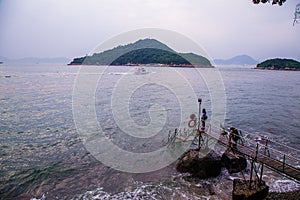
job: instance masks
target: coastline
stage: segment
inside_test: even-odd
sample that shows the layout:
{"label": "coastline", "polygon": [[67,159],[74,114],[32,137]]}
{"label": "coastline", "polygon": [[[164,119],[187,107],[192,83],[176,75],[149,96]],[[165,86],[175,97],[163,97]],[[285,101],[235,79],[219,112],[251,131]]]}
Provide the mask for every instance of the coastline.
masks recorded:
{"label": "coastline", "polygon": [[258,64],[257,63],[256,69],[274,70],[278,70],[295,71],[300,71],[300,62],[297,61],[292,59],[283,58],[273,58],[275,59],[270,59],[262,62]]}
{"label": "coastline", "polygon": [[[215,66],[203,65],[198,65],[176,64],[171,64],[173,65],[165,64],[135,64],[117,65],[112,65],[94,64],[90,64],[93,66],[121,66],[138,67],[166,67],[183,68],[215,68]],[[77,66],[81,65],[83,66],[88,64],[79,64],[69,63],[68,66]]]}
{"label": "coastline", "polygon": [[291,68],[287,67],[283,68],[269,67],[256,67],[253,69],[266,70],[271,70],[286,71],[300,71],[300,68]]}

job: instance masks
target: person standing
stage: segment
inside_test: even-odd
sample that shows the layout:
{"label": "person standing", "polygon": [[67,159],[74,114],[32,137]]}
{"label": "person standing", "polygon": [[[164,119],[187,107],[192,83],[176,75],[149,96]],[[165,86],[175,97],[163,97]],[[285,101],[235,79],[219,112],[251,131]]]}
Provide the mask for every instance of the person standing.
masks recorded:
{"label": "person standing", "polygon": [[233,127],[230,127],[230,131],[228,141],[229,146],[232,150],[236,150],[237,149],[237,145],[238,141],[240,138],[240,136],[237,128]]}
{"label": "person standing", "polygon": [[205,128],[206,124],[205,123],[208,117],[206,111],[206,109],[204,108],[202,109],[201,122],[201,131],[205,131]]}

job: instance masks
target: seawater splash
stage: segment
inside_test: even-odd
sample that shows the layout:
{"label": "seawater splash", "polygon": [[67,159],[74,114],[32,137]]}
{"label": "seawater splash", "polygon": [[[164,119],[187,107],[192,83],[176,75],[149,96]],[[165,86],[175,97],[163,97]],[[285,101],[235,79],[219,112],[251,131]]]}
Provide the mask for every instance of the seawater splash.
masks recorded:
{"label": "seawater splash", "polygon": [[183,188],[179,187],[175,187],[171,184],[169,185],[161,183],[159,184],[154,184],[148,183],[150,184],[142,184],[135,188],[131,190],[114,194],[110,193],[104,191],[102,187],[95,189],[97,190],[88,191],[81,195],[77,195],[72,199],[75,200],[108,200],[112,199],[119,200],[150,200],[148,199],[157,200],[168,199],[173,200],[178,199],[185,200],[192,199],[199,200],[210,199],[209,196],[202,195],[198,195],[192,192],[190,193],[185,192]]}
{"label": "seawater splash", "polygon": [[42,194],[41,198],[32,198],[29,200],[46,200],[46,195],[44,194]]}
{"label": "seawater splash", "polygon": [[296,189],[294,188],[299,188],[300,186],[300,184],[297,183],[291,180],[277,180],[273,182],[275,183],[271,185],[270,186],[270,190],[276,192],[283,192],[292,191]]}

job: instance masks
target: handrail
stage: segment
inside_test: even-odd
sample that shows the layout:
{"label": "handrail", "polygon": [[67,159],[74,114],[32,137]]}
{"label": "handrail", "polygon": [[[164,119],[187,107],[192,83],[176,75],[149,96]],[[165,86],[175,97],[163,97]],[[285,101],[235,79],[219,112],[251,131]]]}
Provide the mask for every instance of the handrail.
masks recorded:
{"label": "handrail", "polygon": [[[261,155],[265,156],[272,159],[283,163],[283,171],[284,169],[284,165],[289,163],[292,167],[294,165],[289,162],[295,162],[299,163],[300,161],[299,159],[279,150],[266,145],[261,143],[245,137],[246,136],[239,135],[240,138],[244,139],[245,144],[243,145],[244,147],[253,151],[253,148],[257,148],[257,152]],[[225,131],[227,132],[228,131],[224,128],[216,126],[215,123],[209,123],[209,135],[213,137],[218,140],[220,136],[219,134],[212,134],[212,128],[216,128],[221,131]],[[269,154],[269,156],[263,155],[265,154],[260,151],[264,151],[267,150]],[[274,157],[270,155],[276,155],[276,157],[272,158]],[[270,141],[269,139],[265,139],[263,140]],[[244,132],[249,133],[249,132],[242,130]],[[276,144],[281,144],[277,142],[276,142]],[[286,145],[281,145],[284,146],[289,147]],[[293,148],[287,148],[290,149],[295,149]],[[249,146],[253,146],[252,148]],[[248,133],[247,137],[249,135]]]}
{"label": "handrail", "polygon": [[[300,149],[298,149],[288,146],[285,144],[277,142],[268,138],[267,139],[267,140],[273,143],[279,144],[280,145],[289,149],[291,149],[300,153]],[[244,132],[248,133],[248,135],[253,135],[255,134],[254,133],[241,129],[238,130],[242,130]],[[216,120],[212,120],[215,122],[219,124],[221,124],[221,122]],[[233,126],[232,124],[228,124],[227,122],[227,126]],[[258,136],[262,137],[260,135],[256,134],[254,135]]]}
{"label": "handrail", "polygon": [[[288,168],[292,170],[297,173],[300,172],[299,168],[295,167],[300,161],[297,157],[294,157],[283,151],[281,151],[270,146],[269,140],[273,144],[279,144],[283,146],[288,147],[287,149],[291,150],[295,150],[300,153],[300,150],[293,148],[289,147],[278,142],[274,142],[267,138],[263,138],[266,143],[259,142],[251,137],[253,134],[243,130],[242,129],[243,135],[239,134],[240,139],[244,139],[244,143],[240,147],[245,149],[237,149],[237,151],[253,159],[257,162],[263,163],[278,172],[283,173],[287,176],[291,176],[291,178],[296,178],[288,174],[291,172],[284,171]],[[229,132],[224,128],[216,125],[216,121],[212,121],[208,123],[205,129],[204,134],[214,140],[221,142],[221,144],[227,147],[229,146],[228,142],[228,138],[224,140],[226,138],[221,139],[222,137],[221,133],[224,131]],[[176,137],[180,136],[184,136],[187,138],[193,136],[196,129],[191,129],[176,129],[173,136],[169,132],[168,142],[170,140],[175,141]],[[264,163],[264,159],[265,160],[273,161],[270,163]],[[208,145],[208,139],[207,137],[206,145]],[[273,163],[278,163],[275,165],[271,164]]]}
{"label": "handrail", "polygon": [[[300,153],[300,150],[293,148],[291,148],[278,142],[275,143],[271,140],[267,138],[263,138],[263,141],[267,141],[265,143],[259,142],[253,138],[253,134],[246,131],[242,130],[244,134],[237,135],[245,142],[237,147],[239,148],[234,147],[234,149],[249,158],[256,162],[264,164],[271,169],[280,173],[285,176],[289,177],[293,180],[300,181],[300,169],[296,166],[300,163],[300,159],[299,159],[288,154],[288,153],[272,147],[274,143],[275,144],[279,144],[283,146],[288,147],[287,150],[295,150]],[[228,148],[230,144],[229,145],[228,139],[220,134],[224,131],[229,132],[223,127],[217,126],[215,121],[210,121],[208,124],[207,122],[205,130],[200,132],[200,136],[206,136],[202,140],[203,143],[206,138],[206,143],[205,145],[209,146],[208,144],[211,139],[216,141],[222,145]],[[195,131],[198,129],[175,129],[174,134],[169,133],[168,138],[168,142],[175,142],[176,138],[181,139],[180,136],[191,139],[192,136],[195,140]],[[269,146],[271,142],[272,146]]]}
{"label": "handrail", "polygon": [[[274,141],[268,138],[266,138],[262,137],[263,140],[267,140],[275,144],[277,144],[281,146],[286,147],[288,149],[296,151],[300,153],[300,150],[298,149],[296,149],[292,147],[290,147],[284,144],[277,142]],[[257,142],[258,141],[254,141],[248,138],[245,138],[245,136],[238,135],[242,138],[247,142],[253,144],[255,146]],[[283,153],[277,149],[273,148],[269,146],[268,147],[269,150],[273,150],[282,154],[285,154],[290,157],[290,156],[285,153]],[[240,129],[238,130],[240,130],[244,133],[249,133],[246,135],[253,135],[253,134],[247,131]],[[226,129],[219,127],[221,129],[225,131],[226,131]],[[295,158],[291,157],[291,158],[295,160]],[[265,147],[265,145],[261,144],[262,145]],[[298,158],[297,161],[300,161]],[[214,125],[213,125],[213,126],[217,127]]]}

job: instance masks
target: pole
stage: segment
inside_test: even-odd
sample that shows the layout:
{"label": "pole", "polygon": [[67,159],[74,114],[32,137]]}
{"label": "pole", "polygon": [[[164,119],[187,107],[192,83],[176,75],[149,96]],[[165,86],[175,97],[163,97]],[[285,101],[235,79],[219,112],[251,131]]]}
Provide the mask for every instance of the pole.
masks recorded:
{"label": "pole", "polygon": [[201,107],[202,99],[200,98],[198,98],[199,107],[198,118],[198,129],[200,132],[200,126],[201,118],[200,120],[201,116]]}
{"label": "pole", "polygon": [[249,186],[250,191],[252,189],[251,185],[252,181],[253,167],[254,167],[253,164],[254,166],[254,161],[255,160],[251,159],[251,168],[250,175],[250,179],[249,183],[250,181]]}
{"label": "pole", "polygon": [[[263,173],[264,163],[262,163],[261,170],[261,172],[259,182],[260,186],[262,183],[262,179]],[[268,139],[266,139],[265,147],[264,154],[266,156],[268,141]]]}
{"label": "pole", "polygon": [[201,138],[202,138],[200,130],[200,126],[201,118],[200,120],[201,116],[201,107],[202,99],[200,98],[198,98],[199,107],[198,118],[198,131],[199,135],[198,144],[198,148],[200,151],[201,142]]}
{"label": "pole", "polygon": [[255,162],[257,160],[258,150],[258,141],[256,145],[256,149]]}
{"label": "pole", "polygon": [[259,182],[260,186],[262,184],[262,180],[263,172],[264,164],[262,162],[261,171]]}

